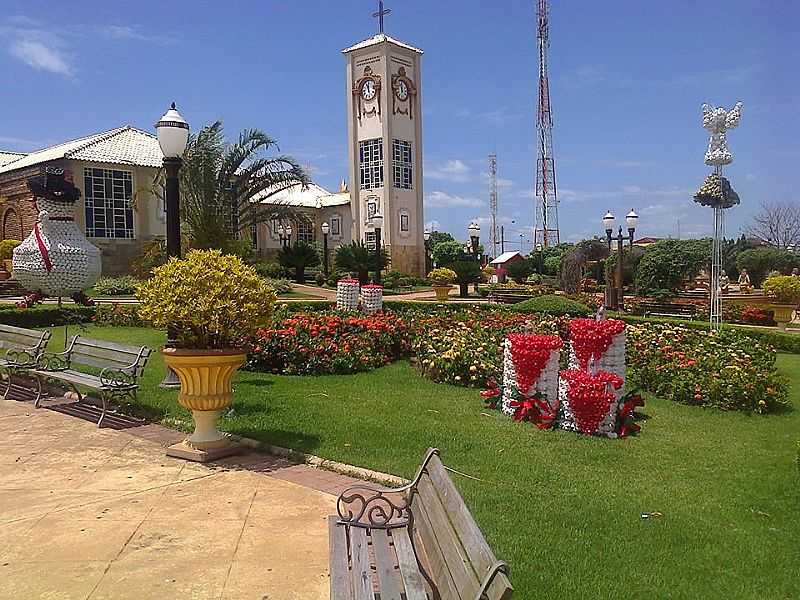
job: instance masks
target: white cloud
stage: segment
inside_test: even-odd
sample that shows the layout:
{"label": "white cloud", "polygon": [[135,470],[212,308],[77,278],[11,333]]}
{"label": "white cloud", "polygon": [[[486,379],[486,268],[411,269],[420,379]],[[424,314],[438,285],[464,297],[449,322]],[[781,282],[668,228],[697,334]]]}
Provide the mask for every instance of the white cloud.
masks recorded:
{"label": "white cloud", "polygon": [[471,177],[471,169],[466,163],[459,159],[447,160],[444,164],[425,168],[424,174],[426,178],[430,179],[461,183],[469,181]]}
{"label": "white cloud", "polygon": [[507,106],[503,106],[491,111],[473,111],[467,108],[462,108],[455,113],[457,117],[468,120],[477,122],[483,125],[502,125],[523,118],[525,114],[517,112],[511,112]]}
{"label": "white cloud", "polygon": [[125,25],[106,25],[99,29],[101,35],[110,40],[129,41],[135,41],[160,44],[167,44],[170,42],[169,38],[145,34],[140,31],[137,27]]}
{"label": "white cloud", "polygon": [[431,220],[425,224],[425,229],[429,231],[439,231],[441,227],[441,225],[439,221],[435,220]]}
{"label": "white cloud", "polygon": [[45,42],[31,39],[18,39],[11,43],[10,51],[12,55],[34,69],[53,73],[69,77],[73,76],[74,70],[65,54],[55,46],[46,44]]}
{"label": "white cloud", "polygon": [[478,198],[454,195],[441,191],[434,191],[426,195],[425,200],[426,207],[433,208],[471,207],[481,207],[485,205],[484,201]]}

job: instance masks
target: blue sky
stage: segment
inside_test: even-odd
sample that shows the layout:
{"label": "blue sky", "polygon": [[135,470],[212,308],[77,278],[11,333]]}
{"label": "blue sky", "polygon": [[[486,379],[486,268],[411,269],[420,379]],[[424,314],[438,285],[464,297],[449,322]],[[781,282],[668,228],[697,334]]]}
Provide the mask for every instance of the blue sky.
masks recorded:
{"label": "blue sky", "polygon": [[[573,240],[601,234],[600,217],[609,208],[620,217],[632,207],[640,213],[640,235],[677,236],[700,236],[711,232],[711,211],[694,206],[690,197],[708,171],[702,160],[708,138],[700,123],[700,104],[705,101],[730,107],[739,99],[746,105],[740,127],[728,135],[735,160],[727,172],[743,203],[729,213],[728,232],[737,233],[764,200],[800,201],[796,180],[800,110],[800,45],[792,41],[800,28],[800,5],[792,0],[613,1],[554,0],[551,18],[551,89],[562,239]],[[172,99],[195,128],[219,118],[230,136],[247,127],[259,127],[278,139],[282,149],[309,167],[318,183],[333,189],[347,172],[344,61],[339,50],[376,32],[372,0],[212,2],[192,1],[116,3],[82,0],[76,3],[4,0],[0,20],[0,148],[25,151],[128,123],[149,130]],[[463,238],[470,218],[488,218],[487,153],[498,153],[501,221],[507,224],[507,237],[530,245],[537,77],[534,3],[528,0],[439,2],[420,0],[388,1],[387,33],[423,48],[423,96],[426,220]]]}

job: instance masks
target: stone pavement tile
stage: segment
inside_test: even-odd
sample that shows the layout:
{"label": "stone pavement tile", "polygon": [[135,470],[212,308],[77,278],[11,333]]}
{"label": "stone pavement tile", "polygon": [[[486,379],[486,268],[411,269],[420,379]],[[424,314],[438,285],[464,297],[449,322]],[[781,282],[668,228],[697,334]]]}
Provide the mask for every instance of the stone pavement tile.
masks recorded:
{"label": "stone pavement tile", "polygon": [[76,561],[108,561],[117,556],[136,529],[140,520],[116,521],[93,519],[65,519],[62,514],[52,513],[39,520],[28,532],[19,536],[15,545],[10,548],[3,560],[9,562],[30,562],[53,561],[65,562]]}
{"label": "stone pavement tile", "polygon": [[273,479],[262,481],[257,493],[251,505],[247,523],[261,523],[277,521],[284,521],[297,523],[307,518],[312,519],[318,517],[322,518],[335,512],[335,497],[289,482]]}
{"label": "stone pavement tile", "polygon": [[157,520],[148,518],[140,526],[135,534],[125,546],[117,560],[138,561],[163,560],[165,557],[197,560],[202,563],[212,561],[231,561],[245,521],[206,519],[197,522],[186,519],[167,520],[161,519]]}
{"label": "stone pavement tile", "polygon": [[218,600],[231,563],[227,560],[220,561],[211,555],[199,559],[195,556],[177,554],[179,555],[166,555],[146,560],[123,559],[112,562],[107,572],[91,596],[89,600],[135,600],[164,599]]}
{"label": "stone pavement tile", "polygon": [[244,520],[247,516],[252,501],[259,483],[260,476],[246,472],[223,472],[210,477],[177,483],[166,488],[161,501],[150,515],[149,519],[185,519],[190,521],[215,520]]}
{"label": "stone pavement tile", "polygon": [[41,517],[55,509],[63,503],[63,494],[59,490],[51,489],[0,489],[0,523],[35,517]]}
{"label": "stone pavement tile", "polygon": [[32,563],[14,562],[0,564],[0,600],[66,600],[85,599],[101,578],[107,565],[105,561],[84,561],[54,562],[36,562]]}
{"label": "stone pavement tile", "polygon": [[[23,416],[29,414],[36,409],[34,407],[32,403],[14,401],[12,400],[1,400],[2,404],[0,410],[0,418],[6,418],[12,416]],[[0,393],[5,393],[5,381],[0,386]]]}
{"label": "stone pavement tile", "polygon": [[182,461],[164,456],[166,455],[135,451],[113,455],[92,473],[81,485],[81,490],[143,490],[165,485],[177,481],[184,466]]}
{"label": "stone pavement tile", "polygon": [[234,561],[222,596],[222,600],[327,600],[329,592],[329,578],[327,572],[327,561],[324,566],[307,564],[301,558],[299,562],[289,562],[283,559],[271,559],[254,561]]}
{"label": "stone pavement tile", "polygon": [[[0,524],[0,564],[2,564],[2,559],[8,550],[12,545],[16,544],[21,535],[25,535],[36,523],[40,517],[35,517],[15,521],[13,522]],[[2,579],[2,575],[0,575],[0,582]]]}
{"label": "stone pavement tile", "polygon": [[152,490],[130,492],[126,491],[114,492],[76,492],[66,495],[62,503],[50,514],[59,515],[64,519],[75,519],[86,520],[93,519],[115,521],[141,521],[150,514],[154,507],[159,506],[163,499],[164,488],[159,488]]}
{"label": "stone pavement tile", "polygon": [[125,429],[124,432],[132,436],[144,439],[158,444],[162,446],[167,446],[183,440],[187,434],[172,430],[157,424],[147,424],[142,426]]}
{"label": "stone pavement tile", "polygon": [[0,489],[31,489],[54,490],[67,490],[76,488],[86,477],[89,471],[78,466],[71,465],[56,469],[51,471],[45,467],[31,464],[29,460],[24,463],[8,466],[0,471]]}

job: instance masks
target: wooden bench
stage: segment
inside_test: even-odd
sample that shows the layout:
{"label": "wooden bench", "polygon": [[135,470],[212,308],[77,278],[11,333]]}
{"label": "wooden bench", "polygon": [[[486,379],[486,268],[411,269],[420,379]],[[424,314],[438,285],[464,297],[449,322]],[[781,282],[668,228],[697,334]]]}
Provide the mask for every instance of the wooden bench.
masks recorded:
{"label": "wooden bench", "polygon": [[48,329],[43,331],[26,329],[8,325],[0,324],[0,350],[4,350],[4,355],[0,359],[0,367],[7,375],[7,386],[2,399],[7,398],[12,386],[12,375],[26,371],[36,367],[37,361],[43,352],[52,334]]}
{"label": "wooden bench", "polygon": [[[36,368],[29,371],[37,380],[37,394],[35,406],[39,407],[42,394],[42,383],[47,379],[67,384],[77,394],[79,403],[84,399],[78,386],[98,391],[102,404],[102,412],[97,424],[100,428],[107,411],[109,400],[134,399],[138,388],[138,381],[142,375],[151,351],[147,346],[134,346],[83,337],[77,334],[71,340],[66,350],[60,353],[45,353],[40,356]],[[75,370],[76,365],[99,370],[98,375]]]}
{"label": "wooden bench", "polygon": [[430,448],[413,481],[402,488],[378,488],[362,484],[351,487],[340,495],[337,504],[338,515],[329,517],[330,561],[330,599],[338,600],[508,600],[513,592],[505,562],[497,560],[439,458],[439,450]]}
{"label": "wooden bench", "polygon": [[499,288],[490,291],[488,296],[489,302],[508,304],[514,304],[536,297],[537,295],[528,291],[508,288],[507,289]]}
{"label": "wooden bench", "polygon": [[692,320],[696,317],[697,309],[695,305],[688,304],[668,303],[659,303],[647,302],[642,304],[643,314],[646,318],[648,316],[671,317],[684,318]]}

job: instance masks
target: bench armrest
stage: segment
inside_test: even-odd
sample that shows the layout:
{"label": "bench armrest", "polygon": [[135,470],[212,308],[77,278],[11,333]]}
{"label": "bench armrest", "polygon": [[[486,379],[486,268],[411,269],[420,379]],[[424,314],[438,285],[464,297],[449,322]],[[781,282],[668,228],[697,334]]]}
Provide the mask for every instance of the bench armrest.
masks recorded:
{"label": "bench armrest", "polygon": [[43,353],[37,358],[36,367],[42,370],[51,371],[63,371],[70,368],[70,358],[71,352],[68,350],[58,353]]}
{"label": "bench armrest", "polygon": [[136,376],[130,371],[137,365],[134,362],[132,366],[121,368],[107,367],[101,370],[99,377],[102,385],[106,387],[116,388],[136,386]]}
{"label": "bench armrest", "polygon": [[13,347],[6,350],[5,356],[9,366],[18,367],[32,367],[36,366],[37,358],[40,351],[37,345],[33,347]]}
{"label": "bench armrest", "polygon": [[408,491],[411,484],[398,488],[375,487],[364,484],[355,484],[341,493],[337,500],[337,512],[341,523],[357,527],[385,529],[408,526],[411,516]]}

